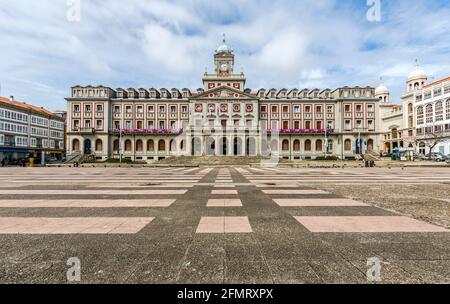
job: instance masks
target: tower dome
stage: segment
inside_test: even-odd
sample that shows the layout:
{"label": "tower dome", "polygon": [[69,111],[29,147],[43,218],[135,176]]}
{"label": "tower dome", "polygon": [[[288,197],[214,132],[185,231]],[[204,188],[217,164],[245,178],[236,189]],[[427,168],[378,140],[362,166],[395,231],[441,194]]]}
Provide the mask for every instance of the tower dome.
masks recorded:
{"label": "tower dome", "polygon": [[413,71],[411,71],[408,77],[408,81],[419,79],[422,79],[427,78],[427,75],[423,68],[422,69],[418,62],[416,59],[416,63]]}
{"label": "tower dome", "polygon": [[380,84],[375,90],[375,95],[389,94],[389,91],[387,87],[385,86],[384,81],[383,79],[380,79]]}
{"label": "tower dome", "polygon": [[223,36],[222,44],[217,48],[216,53],[232,53],[233,51],[233,49],[226,44],[226,38],[224,33]]}
{"label": "tower dome", "polygon": [[418,61],[416,59],[416,63],[414,67],[413,71],[411,71],[408,77],[407,84],[408,87],[407,90],[409,92],[422,89],[426,84],[428,78],[426,73],[423,68],[419,65]]}
{"label": "tower dome", "polygon": [[389,103],[390,101],[390,93],[387,87],[385,86],[384,81],[381,77],[380,79],[380,84],[375,90],[375,97],[379,98],[380,102],[385,103]]}

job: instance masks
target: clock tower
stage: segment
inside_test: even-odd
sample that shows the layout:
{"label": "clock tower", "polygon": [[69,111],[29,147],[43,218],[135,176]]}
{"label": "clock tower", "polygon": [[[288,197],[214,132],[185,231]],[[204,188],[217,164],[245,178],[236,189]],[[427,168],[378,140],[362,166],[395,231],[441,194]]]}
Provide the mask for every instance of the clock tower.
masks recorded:
{"label": "clock tower", "polygon": [[234,69],[234,57],[233,50],[226,43],[226,38],[224,33],[222,43],[215,52],[214,58],[215,62],[215,72],[217,76],[232,76]]}

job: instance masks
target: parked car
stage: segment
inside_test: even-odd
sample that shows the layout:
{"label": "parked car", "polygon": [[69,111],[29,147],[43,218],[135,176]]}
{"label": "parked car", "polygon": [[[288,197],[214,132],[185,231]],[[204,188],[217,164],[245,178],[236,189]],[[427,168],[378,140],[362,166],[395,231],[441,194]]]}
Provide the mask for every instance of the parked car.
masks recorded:
{"label": "parked car", "polygon": [[[442,154],[443,153],[439,153],[433,152],[435,153],[431,153],[431,160],[439,162],[446,161],[447,161],[448,157]],[[428,159],[430,159],[430,154],[427,154],[426,157]]]}
{"label": "parked car", "polygon": [[381,156],[382,157],[386,158],[390,157],[390,154],[386,152],[383,152]]}

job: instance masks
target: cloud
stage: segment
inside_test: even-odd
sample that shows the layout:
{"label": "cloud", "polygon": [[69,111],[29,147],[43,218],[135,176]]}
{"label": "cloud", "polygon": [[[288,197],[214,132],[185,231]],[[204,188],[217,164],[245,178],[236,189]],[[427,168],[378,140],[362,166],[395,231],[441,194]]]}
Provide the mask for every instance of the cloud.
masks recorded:
{"label": "cloud", "polygon": [[77,84],[102,84],[114,87],[199,87],[205,67],[213,70],[213,52],[220,42],[222,33],[226,33],[229,44],[236,50],[236,71],[244,70],[249,88],[268,87],[306,87],[333,88],[346,85],[377,85],[381,75],[397,101],[404,90],[406,78],[412,69],[416,57],[422,63],[426,71],[437,79],[450,75],[450,21],[450,4],[445,0],[382,1],[382,22],[370,22],[365,18],[368,7],[365,0],[346,1],[328,0],[257,0],[226,0],[220,1],[198,0],[132,0],[125,2],[118,0],[81,0],[81,22],[69,22],[66,17],[68,8],[65,1],[43,0],[39,1],[19,0],[12,1],[0,0],[0,34],[3,46],[0,50],[0,80],[4,96],[11,95],[55,109],[64,107],[70,86]]}

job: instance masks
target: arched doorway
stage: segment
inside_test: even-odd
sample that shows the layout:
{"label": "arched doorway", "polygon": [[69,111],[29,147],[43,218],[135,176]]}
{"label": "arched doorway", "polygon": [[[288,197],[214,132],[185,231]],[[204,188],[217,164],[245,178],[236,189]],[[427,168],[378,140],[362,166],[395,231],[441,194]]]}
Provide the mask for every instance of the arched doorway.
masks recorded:
{"label": "arched doorway", "polygon": [[348,152],[352,150],[352,143],[350,139],[346,139],[344,143],[344,150]]}
{"label": "arched doorway", "polygon": [[374,143],[373,139],[369,139],[368,141],[367,148],[368,152],[373,152],[374,148]]}
{"label": "arched doorway", "polygon": [[215,151],[216,149],[216,143],[213,137],[208,137],[206,141],[206,155],[209,156],[213,156],[217,153]]}
{"label": "arched doorway", "polygon": [[80,141],[78,139],[74,139],[72,142],[72,150],[75,152],[80,152]]}
{"label": "arched doorway", "polygon": [[161,140],[163,139],[159,140],[158,145],[158,152],[166,152],[166,144],[165,140]]}
{"label": "arched doorway", "polygon": [[242,141],[241,139],[236,137],[233,141],[233,150],[234,156],[238,156],[242,155]]}
{"label": "arched doorway", "polygon": [[228,155],[228,144],[227,137],[226,139],[225,137],[220,140],[220,149],[221,155],[225,156]]}
{"label": "arched doorway", "polygon": [[312,150],[312,144],[311,139],[310,141],[309,139],[305,141],[305,151],[307,152],[311,152]]}
{"label": "arched doorway", "polygon": [[120,147],[119,146],[119,141],[117,138],[115,141],[114,139],[113,146],[113,153],[117,153],[121,152],[119,150]]}
{"label": "arched doorway", "polygon": [[84,154],[91,154],[92,150],[91,151],[92,144],[90,139],[86,139],[84,142]]}
{"label": "arched doorway", "polygon": [[289,141],[286,139],[282,141],[282,151],[284,152],[289,151]]}
{"label": "arched doorway", "polygon": [[301,148],[300,142],[299,140],[295,140],[293,146],[294,152],[300,152]]}
{"label": "arched doorway", "polygon": [[150,138],[147,142],[147,152],[154,152],[154,141],[151,139]]}
{"label": "arched doorway", "polygon": [[136,143],[136,151],[138,152],[142,152],[143,150],[143,141],[141,140],[137,140]]}
{"label": "arched doorway", "polygon": [[323,152],[323,146],[322,139],[321,141],[320,139],[316,141],[316,151],[319,152]]}
{"label": "arched doorway", "polygon": [[191,154],[193,156],[201,156],[202,153],[201,152],[202,147],[201,146],[201,139],[197,137],[196,137],[192,139]]}
{"label": "arched doorway", "polygon": [[125,151],[127,152],[131,152],[132,150],[132,144],[131,140],[126,140],[125,143]]}
{"label": "arched doorway", "polygon": [[256,142],[255,138],[251,137],[247,139],[246,151],[246,155],[249,156],[255,156],[257,155],[256,150]]}
{"label": "arched doorway", "polygon": [[95,145],[95,151],[97,151],[101,152],[103,149],[103,144],[101,139],[97,139]]}
{"label": "arched doorway", "polygon": [[170,147],[169,145],[170,152],[177,152],[177,144],[176,139],[175,141],[174,139],[170,141]]}

